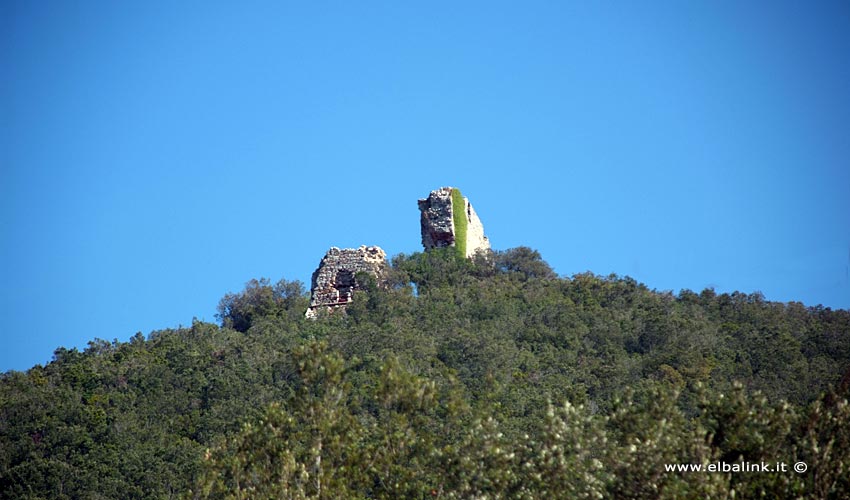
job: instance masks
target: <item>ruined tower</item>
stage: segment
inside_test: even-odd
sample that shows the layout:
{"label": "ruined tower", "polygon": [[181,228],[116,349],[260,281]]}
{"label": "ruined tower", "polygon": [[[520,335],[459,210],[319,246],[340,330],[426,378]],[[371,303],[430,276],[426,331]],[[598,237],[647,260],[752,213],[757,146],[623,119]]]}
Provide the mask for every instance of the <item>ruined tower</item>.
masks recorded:
{"label": "ruined tower", "polygon": [[483,226],[468,199],[462,196],[459,189],[451,187],[442,187],[431,192],[427,199],[419,199],[418,204],[421,215],[421,228],[422,244],[425,250],[450,246],[456,247],[461,254],[468,258],[473,256],[476,252],[490,250],[489,239],[484,234]]}
{"label": "ruined tower", "polygon": [[356,249],[340,249],[336,247],[330,248],[321,261],[317,270],[313,273],[311,283],[311,300],[306,315],[309,319],[317,316],[319,310],[324,309],[330,311],[350,303],[354,292],[359,286],[355,278],[356,274],[360,272],[366,272],[380,279],[384,275],[386,267],[386,253],[378,246],[362,246]]}

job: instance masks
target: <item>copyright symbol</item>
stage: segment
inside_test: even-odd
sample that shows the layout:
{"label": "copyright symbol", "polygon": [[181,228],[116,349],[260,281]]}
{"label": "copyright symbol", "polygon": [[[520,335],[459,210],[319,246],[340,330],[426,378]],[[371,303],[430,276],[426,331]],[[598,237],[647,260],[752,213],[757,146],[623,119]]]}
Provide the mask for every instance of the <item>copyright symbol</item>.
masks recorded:
{"label": "copyright symbol", "polygon": [[807,464],[804,462],[796,462],[794,466],[794,470],[798,473],[802,473],[806,472],[807,468]]}

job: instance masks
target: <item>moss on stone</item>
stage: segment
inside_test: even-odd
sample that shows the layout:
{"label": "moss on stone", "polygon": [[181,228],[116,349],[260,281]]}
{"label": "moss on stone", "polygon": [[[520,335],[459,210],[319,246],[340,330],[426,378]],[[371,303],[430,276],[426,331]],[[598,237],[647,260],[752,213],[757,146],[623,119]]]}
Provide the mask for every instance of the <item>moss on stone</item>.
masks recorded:
{"label": "moss on stone", "polygon": [[466,209],[464,199],[459,189],[452,187],[451,197],[454,229],[455,247],[461,258],[466,258],[468,221],[466,215]]}

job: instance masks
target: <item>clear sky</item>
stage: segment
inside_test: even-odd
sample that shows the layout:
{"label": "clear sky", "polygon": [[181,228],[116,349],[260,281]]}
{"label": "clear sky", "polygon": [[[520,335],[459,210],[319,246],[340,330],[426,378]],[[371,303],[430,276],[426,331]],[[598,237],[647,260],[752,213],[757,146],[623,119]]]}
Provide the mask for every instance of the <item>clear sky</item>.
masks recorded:
{"label": "clear sky", "polygon": [[193,317],[213,322],[218,300],[254,277],[308,281],[328,246],[380,245],[391,255],[421,250],[416,200],[443,185],[458,186],[473,203],[496,250],[523,245],[538,249],[561,276],[583,272],[628,275],[657,290],[761,291],[768,300],[850,309],[850,3],[845,1],[485,2],[177,2],[4,1],[0,5],[0,299],[0,371],[47,363],[58,346],[83,348],[94,338],[126,340],[135,333],[191,324]]}

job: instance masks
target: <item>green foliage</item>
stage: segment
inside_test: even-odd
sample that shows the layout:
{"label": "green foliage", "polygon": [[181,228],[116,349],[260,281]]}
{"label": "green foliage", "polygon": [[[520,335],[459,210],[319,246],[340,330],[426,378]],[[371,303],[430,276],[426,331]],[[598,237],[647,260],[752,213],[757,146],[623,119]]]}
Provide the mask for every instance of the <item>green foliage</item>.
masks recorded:
{"label": "green foliage", "polygon": [[458,254],[461,258],[466,258],[467,252],[467,244],[468,222],[466,211],[466,205],[463,196],[458,188],[452,188],[451,195],[454,228],[455,234],[455,247]]}
{"label": "green foliage", "polygon": [[239,434],[205,454],[206,471],[199,480],[198,497],[233,498],[253,497],[266,498],[349,498],[352,492],[349,479],[359,471],[354,465],[366,459],[353,444],[362,431],[359,423],[346,408],[346,399],[350,390],[343,382],[344,361],[338,356],[324,354],[325,345],[313,343],[296,349],[293,356],[297,374],[295,390],[285,406],[272,404],[258,421],[245,424]]}
{"label": "green foliage", "polygon": [[[348,312],[306,321],[307,294],[299,282],[252,280],[243,291],[223,297],[219,310],[222,326],[194,321],[190,327],[134,335],[128,342],[94,340],[83,350],[59,348],[50,364],[0,375],[0,498],[116,498],[189,497],[376,498],[700,498],[763,497],[846,498],[850,489],[850,393],[840,377],[850,370],[850,311],[768,302],[759,294],[701,292],[659,293],[629,278],[584,273],[560,279],[536,251],[521,247],[470,260],[449,248],[397,257],[381,283],[364,274]],[[807,462],[809,473],[668,473],[665,463],[736,462]]]}
{"label": "green foliage", "polygon": [[[446,498],[699,498],[766,497],[841,498],[847,492],[845,475],[850,453],[847,447],[848,399],[834,396],[817,401],[811,408],[810,422],[802,433],[792,425],[801,415],[787,404],[771,406],[758,394],[748,398],[738,386],[730,399],[719,393],[703,393],[704,412],[689,421],[678,405],[679,393],[662,385],[653,388],[642,403],[629,395],[616,403],[611,415],[599,415],[567,402],[559,406],[548,405],[545,415],[525,434],[514,437],[504,433],[498,406],[487,403],[470,409],[451,385],[444,391],[434,381],[413,375],[392,358],[369,370],[375,383],[367,385],[365,392],[353,393],[351,380],[360,363],[356,360],[346,363],[319,343],[293,353],[299,369],[298,390],[284,405],[271,404],[263,416],[207,452],[192,498],[424,498],[430,496]],[[667,465],[727,462],[775,463],[779,457],[791,463],[805,459],[820,468],[808,477],[791,471],[757,474],[690,473],[669,471]],[[731,446],[746,455],[727,455]]]}
{"label": "green foliage", "polygon": [[552,279],[557,278],[556,274],[548,264],[542,258],[538,251],[525,247],[518,247],[500,252],[496,252],[495,266],[500,271],[506,273],[517,273],[525,279]]}
{"label": "green foliage", "polygon": [[290,282],[282,279],[272,287],[267,277],[259,280],[253,279],[247,283],[244,291],[238,294],[227,293],[219,303],[217,316],[224,326],[242,332],[246,332],[254,325],[255,321],[261,318],[265,320],[291,318],[292,314],[287,314],[302,305],[306,308],[307,294],[303,284],[298,281]]}
{"label": "green foliage", "polygon": [[415,253],[408,257],[393,260],[394,268],[405,275],[406,279],[417,286],[420,294],[426,294],[428,290],[432,290],[462,286],[471,282],[474,263],[459,255],[454,248],[447,247],[433,249],[427,252]]}
{"label": "green foliage", "polygon": [[[338,355],[328,352],[326,343],[311,343],[292,352],[297,367],[296,390],[284,405],[273,403],[258,420],[244,424],[241,431],[205,453],[203,470],[191,495],[196,498],[356,498],[364,496],[389,499],[425,497],[437,486],[440,476],[433,473],[444,444],[451,435],[462,405],[456,393],[438,391],[435,383],[409,374],[392,358],[380,365],[366,368],[374,382],[358,393],[352,391],[353,372],[362,367],[356,359],[346,364]],[[438,417],[437,409],[447,412],[445,420]]]}

